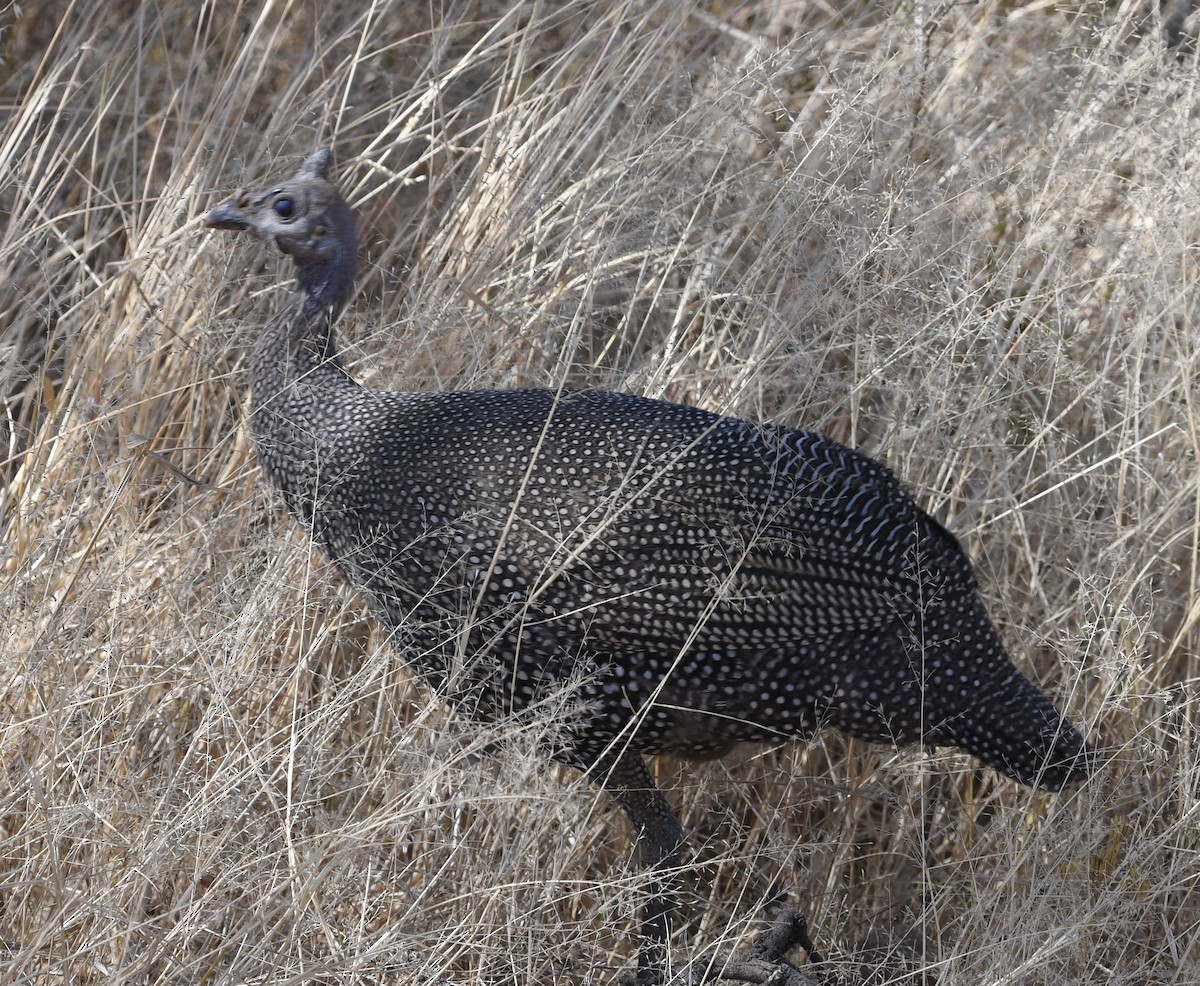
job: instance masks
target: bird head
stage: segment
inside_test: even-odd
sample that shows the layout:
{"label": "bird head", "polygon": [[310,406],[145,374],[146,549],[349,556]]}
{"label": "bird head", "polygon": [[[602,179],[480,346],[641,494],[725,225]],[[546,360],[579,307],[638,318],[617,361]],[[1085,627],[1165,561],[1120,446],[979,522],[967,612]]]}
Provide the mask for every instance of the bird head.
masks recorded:
{"label": "bird head", "polygon": [[357,242],[352,214],[330,178],[331,151],[323,149],[308,157],[293,177],[257,192],[239,189],[233,197],[219,204],[204,216],[204,226],[215,229],[252,232],[260,239],[294,260],[300,287],[322,305],[338,309],[347,299],[352,289],[356,263]]}

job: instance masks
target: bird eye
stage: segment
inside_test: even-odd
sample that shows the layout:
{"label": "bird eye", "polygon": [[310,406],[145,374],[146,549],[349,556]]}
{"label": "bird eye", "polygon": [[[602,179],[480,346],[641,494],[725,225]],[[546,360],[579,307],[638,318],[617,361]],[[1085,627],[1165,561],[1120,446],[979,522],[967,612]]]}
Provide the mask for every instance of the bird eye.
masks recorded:
{"label": "bird eye", "polygon": [[273,209],[277,216],[285,221],[290,220],[295,217],[295,203],[291,198],[283,197],[276,200],[273,205]]}

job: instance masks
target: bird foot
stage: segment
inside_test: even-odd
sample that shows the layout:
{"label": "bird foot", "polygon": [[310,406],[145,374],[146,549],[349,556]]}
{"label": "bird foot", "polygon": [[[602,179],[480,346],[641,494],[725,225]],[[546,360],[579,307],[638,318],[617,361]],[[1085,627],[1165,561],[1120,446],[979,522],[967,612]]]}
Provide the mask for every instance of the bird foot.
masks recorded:
{"label": "bird foot", "polygon": [[746,954],[727,957],[708,956],[693,965],[696,970],[687,982],[687,986],[702,986],[706,983],[728,981],[771,986],[822,986],[822,982],[798,968],[786,959],[787,953],[798,946],[804,950],[812,963],[819,965],[824,960],[816,950],[809,935],[806,918],[795,908],[778,901],[768,905],[767,910],[772,917],[772,924],[753,944]]}
{"label": "bird foot", "polygon": [[[826,977],[818,979],[798,968],[786,959],[786,954],[799,945],[815,965],[824,961],[815,948],[809,935],[806,918],[795,908],[776,901],[766,908],[772,919],[771,926],[759,937],[745,954],[724,956],[712,951],[694,960],[678,975],[671,978],[669,986],[702,986],[723,981],[753,984],[760,986],[831,986]],[[635,973],[626,973],[619,981],[619,986],[663,986],[668,982],[661,970],[643,967]]]}

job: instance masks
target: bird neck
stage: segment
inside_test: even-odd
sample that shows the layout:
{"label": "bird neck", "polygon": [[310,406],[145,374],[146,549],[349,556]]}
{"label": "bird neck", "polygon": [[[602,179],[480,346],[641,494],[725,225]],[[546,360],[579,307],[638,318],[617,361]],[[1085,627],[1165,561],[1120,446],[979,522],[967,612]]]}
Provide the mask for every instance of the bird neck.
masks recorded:
{"label": "bird neck", "polygon": [[254,404],[260,409],[281,401],[291,406],[301,389],[317,395],[355,385],[341,363],[333,325],[344,299],[328,303],[316,293],[305,291],[299,294],[290,305],[270,320],[256,342],[251,359]]}

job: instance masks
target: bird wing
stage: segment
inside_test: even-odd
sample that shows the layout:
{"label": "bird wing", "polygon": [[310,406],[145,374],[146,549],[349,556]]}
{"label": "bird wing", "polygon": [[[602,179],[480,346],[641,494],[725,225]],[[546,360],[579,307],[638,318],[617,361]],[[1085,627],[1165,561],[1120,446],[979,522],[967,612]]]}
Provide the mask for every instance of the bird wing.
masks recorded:
{"label": "bird wing", "polygon": [[841,634],[895,627],[926,585],[937,581],[941,540],[932,524],[884,466],[818,435],[721,419],[712,430],[653,454],[623,455],[621,480],[605,479],[604,488],[621,494],[593,502],[590,511],[577,515],[574,535],[559,538],[559,562],[544,593],[553,610],[586,622],[589,641],[599,648],[752,649],[809,644]]}
{"label": "bird wing", "polygon": [[[809,645],[839,635],[894,628],[957,549],[912,500],[885,466],[817,434],[719,417],[693,408],[604,393],[481,392],[446,395],[436,407],[411,397],[391,398],[406,424],[403,444],[390,437],[370,461],[388,463],[388,471],[369,485],[387,500],[362,521],[361,569],[379,572],[378,586],[360,572],[359,581],[381,598],[420,600],[424,609],[489,611],[520,614],[524,627],[539,625],[551,636],[609,650],[752,649]],[[472,421],[470,430],[447,432],[448,423]]]}

